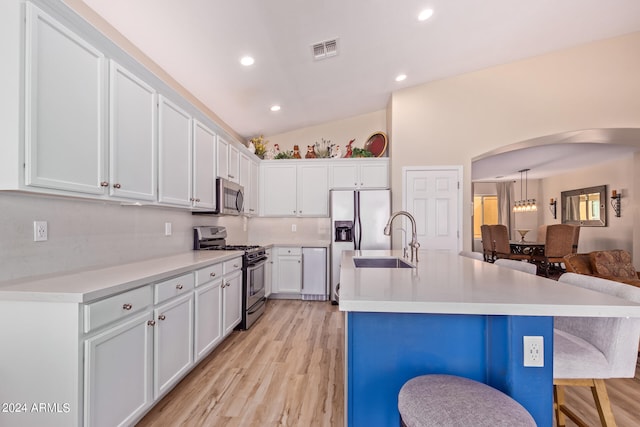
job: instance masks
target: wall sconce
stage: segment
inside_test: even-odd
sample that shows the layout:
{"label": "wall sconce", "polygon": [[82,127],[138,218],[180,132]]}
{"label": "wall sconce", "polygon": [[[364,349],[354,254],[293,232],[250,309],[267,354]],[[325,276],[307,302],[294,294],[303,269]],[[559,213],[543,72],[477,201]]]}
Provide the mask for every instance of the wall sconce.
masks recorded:
{"label": "wall sconce", "polygon": [[549,209],[553,217],[553,219],[557,219],[557,199],[551,198],[550,200]]}
{"label": "wall sconce", "polygon": [[611,199],[611,204],[615,212],[615,216],[617,217],[621,217],[621,193],[617,192],[617,190],[612,190]]}

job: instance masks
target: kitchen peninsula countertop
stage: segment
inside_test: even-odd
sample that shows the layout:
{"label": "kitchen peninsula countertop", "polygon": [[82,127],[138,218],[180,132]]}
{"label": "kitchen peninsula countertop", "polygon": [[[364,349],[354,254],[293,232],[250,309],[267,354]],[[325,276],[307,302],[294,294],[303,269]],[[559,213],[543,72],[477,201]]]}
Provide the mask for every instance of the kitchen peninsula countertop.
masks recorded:
{"label": "kitchen peninsula countertop", "polygon": [[0,300],[39,301],[85,303],[151,283],[157,282],[180,274],[238,257],[242,256],[243,251],[191,251],[180,254],[106,267],[95,267],[67,273],[60,273],[23,278],[0,282]]}
{"label": "kitchen peninsula countertop", "polygon": [[640,305],[614,297],[557,282],[552,280],[443,251],[425,251],[420,253],[420,260],[415,268],[354,268],[353,257],[402,257],[402,251],[369,250],[365,251],[343,251],[341,265],[339,306],[341,311],[359,312],[457,314],[536,316],[640,317]]}

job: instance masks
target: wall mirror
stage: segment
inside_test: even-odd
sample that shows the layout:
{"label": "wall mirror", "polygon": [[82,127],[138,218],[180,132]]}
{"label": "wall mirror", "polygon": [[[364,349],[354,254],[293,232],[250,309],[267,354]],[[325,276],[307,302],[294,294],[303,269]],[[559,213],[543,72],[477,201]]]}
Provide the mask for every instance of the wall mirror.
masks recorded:
{"label": "wall mirror", "polygon": [[607,225],[606,195],[606,185],[597,186],[561,192],[561,197],[562,223],[583,226],[601,226],[603,227]]}

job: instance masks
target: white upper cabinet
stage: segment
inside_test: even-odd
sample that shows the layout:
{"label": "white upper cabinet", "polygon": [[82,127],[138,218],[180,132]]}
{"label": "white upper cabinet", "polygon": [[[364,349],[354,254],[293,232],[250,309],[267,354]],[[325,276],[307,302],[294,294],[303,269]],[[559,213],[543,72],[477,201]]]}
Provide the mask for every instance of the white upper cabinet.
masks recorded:
{"label": "white upper cabinet", "polygon": [[216,151],[216,172],[218,177],[225,179],[229,179],[228,157],[229,149],[229,143],[222,137],[218,136],[217,140]]}
{"label": "white upper cabinet", "polygon": [[243,153],[239,153],[239,183],[244,189],[244,198],[245,202],[243,207],[245,215],[249,213],[251,196],[252,191],[251,187],[250,178],[250,165],[251,161],[247,155]]}
{"label": "white upper cabinet", "polygon": [[231,144],[229,144],[228,151],[228,179],[234,182],[239,183],[240,179],[239,174],[240,176],[239,165],[240,157],[238,148]]}
{"label": "white upper cabinet", "polygon": [[331,188],[355,189],[356,188],[389,188],[388,159],[359,159],[355,160],[337,160],[331,167]]}
{"label": "white upper cabinet", "polygon": [[328,163],[316,163],[310,162],[303,164],[295,160],[290,161],[282,160],[273,163],[264,165],[261,194],[262,212],[263,216],[292,216],[325,217],[329,215],[328,208],[329,189],[328,184]]}
{"label": "white upper cabinet", "polygon": [[105,122],[106,118],[105,77],[105,61],[102,53],[37,8],[27,3],[25,66],[25,185],[93,194],[104,194],[106,161],[105,156]]}
{"label": "white upper cabinet", "polygon": [[297,171],[297,216],[311,216],[315,217],[324,216],[329,216],[329,200],[328,169],[327,165],[305,164],[298,166]]}
{"label": "white upper cabinet", "polygon": [[251,216],[257,215],[258,211],[258,195],[260,190],[259,185],[259,165],[257,161],[250,161],[249,170],[250,168],[249,179],[249,191],[247,212],[245,213]]}
{"label": "white upper cabinet", "polygon": [[215,159],[216,137],[215,133],[198,121],[194,120],[193,148],[194,158],[193,157],[194,165],[193,192],[192,203],[194,207],[215,209]]}
{"label": "white upper cabinet", "polygon": [[188,113],[161,95],[159,101],[159,193],[158,202],[181,206],[191,206],[191,188],[192,174],[191,145],[192,133],[191,118]]}
{"label": "white upper cabinet", "polygon": [[110,74],[109,143],[109,183],[110,195],[139,200],[155,200],[157,186],[156,179],[157,173],[156,168],[157,160],[156,156],[157,102],[156,93],[154,89],[119,65],[111,60]]}

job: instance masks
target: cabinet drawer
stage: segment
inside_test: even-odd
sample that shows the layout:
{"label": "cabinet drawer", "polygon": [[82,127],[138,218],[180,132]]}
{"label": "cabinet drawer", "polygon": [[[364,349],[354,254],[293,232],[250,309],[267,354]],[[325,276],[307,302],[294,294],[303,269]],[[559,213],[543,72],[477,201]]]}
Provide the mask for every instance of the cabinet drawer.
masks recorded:
{"label": "cabinet drawer", "polygon": [[279,255],[301,255],[302,253],[302,248],[300,247],[278,247],[276,253]]}
{"label": "cabinet drawer", "polygon": [[208,282],[221,278],[223,274],[223,264],[219,263],[196,271],[196,287]]}
{"label": "cabinet drawer", "polygon": [[151,285],[141,287],[84,306],[84,332],[87,333],[107,324],[142,310],[151,305],[152,301],[152,292]]}
{"label": "cabinet drawer", "polygon": [[243,258],[240,257],[224,262],[224,266],[223,271],[224,275],[227,275],[233,272],[241,270],[242,266],[242,259]]}
{"label": "cabinet drawer", "polygon": [[166,280],[155,284],[155,296],[154,303],[157,304],[179,295],[185,294],[192,291],[195,285],[194,276],[191,272],[183,275]]}

